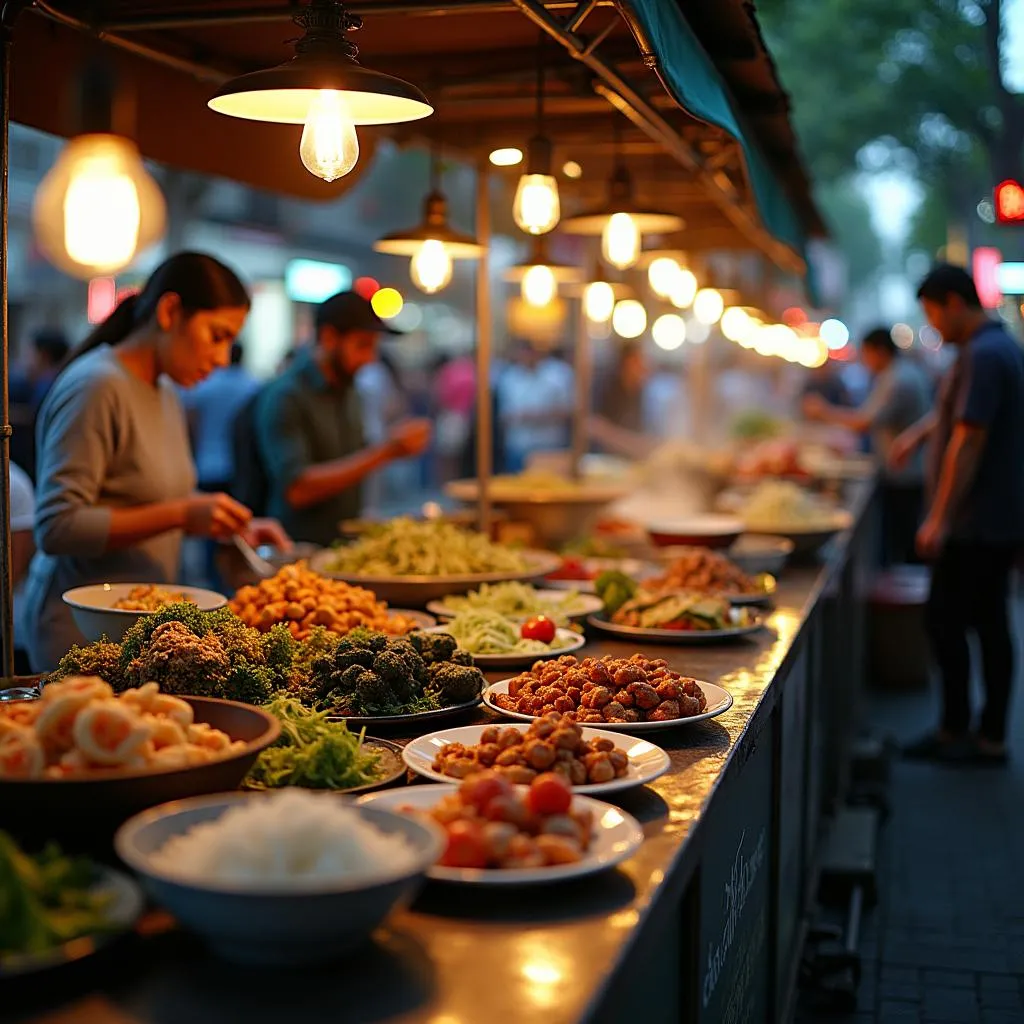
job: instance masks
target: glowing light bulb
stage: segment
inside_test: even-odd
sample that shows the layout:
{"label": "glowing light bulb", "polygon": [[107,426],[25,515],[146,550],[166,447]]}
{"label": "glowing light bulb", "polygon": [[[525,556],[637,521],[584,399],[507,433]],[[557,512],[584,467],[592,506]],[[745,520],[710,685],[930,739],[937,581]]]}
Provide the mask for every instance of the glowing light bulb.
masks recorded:
{"label": "glowing light bulb", "polygon": [[547,265],[536,265],[529,268],[522,279],[521,292],[523,300],[531,306],[540,307],[548,305],[556,295],[556,284],[553,272]]}
{"label": "glowing light bulb", "polygon": [[681,267],[676,260],[669,257],[660,257],[652,261],[648,269],[648,281],[652,291],[661,298],[669,298],[676,286],[677,279],[681,271]]}
{"label": "glowing light bulb", "polygon": [[626,299],[617,303],[614,308],[612,320],[613,328],[617,334],[626,339],[634,339],[640,337],[646,329],[647,323],[647,316],[645,308],[638,300]]}
{"label": "glowing light bulb", "polygon": [[584,294],[584,310],[588,320],[594,323],[605,323],[611,319],[615,304],[615,297],[614,290],[609,283],[602,281],[595,281],[588,285]]}
{"label": "glowing light bulb", "polygon": [[753,325],[750,317],[742,308],[736,307],[727,308],[721,317],[720,326],[722,333],[728,340],[739,343],[752,331]]}
{"label": "glowing light bulb", "polygon": [[410,275],[414,285],[426,294],[434,294],[448,285],[452,279],[453,267],[452,261],[443,243],[433,238],[423,242],[410,262]]}
{"label": "glowing light bulb", "polygon": [[626,269],[634,265],[639,258],[641,245],[641,235],[633,217],[625,213],[616,213],[609,218],[602,236],[602,253],[605,260],[617,269]]}
{"label": "glowing light bulb", "polygon": [[552,175],[536,174],[525,174],[520,177],[513,205],[513,218],[522,231],[534,235],[549,233],[558,224],[560,217],[560,202],[557,181]]}
{"label": "glowing light bulb", "polygon": [[720,293],[715,288],[704,288],[699,290],[693,300],[693,312],[696,319],[700,322],[710,326],[718,322],[724,313],[724,301]]}
{"label": "glowing light bulb", "polygon": [[681,347],[686,340],[687,333],[685,320],[677,314],[664,314],[656,319],[652,328],[652,336],[656,345],[664,351],[672,351]]}
{"label": "glowing light bulb", "polygon": [[678,272],[675,276],[669,298],[673,305],[679,309],[687,309],[693,304],[698,291],[698,282],[692,271],[680,267]]}
{"label": "glowing light bulb", "polygon": [[357,163],[359,155],[359,147],[354,123],[349,113],[342,92],[328,89],[319,91],[310,104],[300,143],[300,157],[304,166],[313,174],[328,182],[333,181],[349,173]]}
{"label": "glowing light bulb", "polygon": [[130,264],[137,252],[157,241],[164,231],[165,205],[161,191],[145,169],[135,146],[125,138],[104,134],[81,136],[70,141],[38,187],[33,205],[33,220],[38,248],[54,266],[83,280],[113,274]]}

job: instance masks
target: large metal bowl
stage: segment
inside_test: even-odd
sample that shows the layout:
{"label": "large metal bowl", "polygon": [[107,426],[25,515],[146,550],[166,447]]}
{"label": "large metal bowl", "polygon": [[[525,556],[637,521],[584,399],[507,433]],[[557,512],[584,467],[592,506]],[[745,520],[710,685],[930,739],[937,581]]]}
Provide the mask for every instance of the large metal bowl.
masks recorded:
{"label": "large metal bowl", "polygon": [[437,576],[370,576],[338,572],[328,567],[334,552],[324,549],[310,560],[310,568],[322,575],[373,591],[378,598],[392,606],[423,608],[429,602],[450,595],[478,588],[481,584],[514,581],[529,582],[542,578],[559,567],[561,558],[553,553],[529,550],[522,553],[527,564],[523,571]]}
{"label": "large metal bowl", "polygon": [[[536,543],[552,547],[558,547],[584,534],[589,524],[608,506],[629,492],[624,484],[611,483],[582,482],[576,487],[564,490],[509,490],[498,477],[493,483],[490,494],[492,504],[506,513],[510,520],[527,524],[532,529]],[[445,492],[448,496],[468,504],[479,500],[479,483],[474,478],[452,482],[445,486]]]}

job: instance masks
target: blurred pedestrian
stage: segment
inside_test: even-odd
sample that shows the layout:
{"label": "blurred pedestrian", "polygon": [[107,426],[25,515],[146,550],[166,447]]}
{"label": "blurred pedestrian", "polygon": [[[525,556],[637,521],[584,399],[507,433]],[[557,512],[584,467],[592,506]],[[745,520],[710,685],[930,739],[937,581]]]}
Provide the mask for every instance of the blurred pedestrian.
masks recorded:
{"label": "blurred pedestrian", "polygon": [[31,481],[35,476],[35,421],[42,403],[71,348],[63,331],[56,328],[43,328],[33,334],[27,363],[22,373],[15,375],[16,382],[10,392],[11,413],[10,418],[14,431],[11,442],[11,459],[24,469]]}
{"label": "blurred pedestrian", "polygon": [[[1010,575],[1024,539],[1024,352],[1000,323],[987,318],[972,278],[962,268],[941,264],[926,277],[917,293],[929,322],[959,354],[943,386],[936,417],[926,420],[893,446],[893,458],[899,463],[925,438],[932,440],[928,466],[929,510],[917,536],[920,555],[934,563],[927,613],[928,632],[942,677],[942,715],[939,729],[906,748],[906,756],[927,759],[964,759],[1002,765],[1007,760],[1006,725],[1015,662],[1008,604]],[[971,731],[969,631],[976,635],[981,653],[985,701],[975,732]]]}
{"label": "blurred pedestrian", "polygon": [[865,334],[860,347],[861,361],[872,377],[872,386],[866,401],[857,408],[850,409],[831,404],[818,394],[805,395],[802,412],[809,419],[844,427],[870,438],[871,449],[883,464],[882,498],[883,535],[887,565],[915,562],[916,536],[921,517],[924,497],[924,460],[919,452],[898,468],[888,462],[893,440],[927,414],[931,404],[929,382],[919,367],[900,353],[888,327],[879,327]]}
{"label": "blurred pedestrian", "polygon": [[575,402],[573,369],[557,355],[547,355],[525,342],[517,346],[513,359],[498,379],[498,403],[504,435],[505,469],[512,473],[523,472],[532,454],[568,449],[570,440],[571,420]]}
{"label": "blurred pedestrian", "polygon": [[381,443],[366,445],[362,406],[354,379],[359,371],[377,360],[380,335],[399,333],[379,319],[368,301],[354,292],[341,292],[321,303],[316,312],[317,345],[299,350],[290,366],[260,393],[254,406],[255,454],[261,464],[268,493],[267,506],[296,540],[328,547],[338,538],[340,522],[361,516],[364,484],[368,476],[396,460],[419,456],[429,447],[431,432],[429,421],[407,420],[392,426]]}
{"label": "blurred pedestrian", "polygon": [[[259,382],[243,365],[244,348],[237,342],[232,346],[230,365],[217,370],[193,388],[180,391],[186,413],[200,490],[209,493],[233,493],[235,486],[235,455],[232,435],[236,417],[259,389]],[[208,538],[205,544],[205,570],[208,584],[219,591],[221,583],[216,564],[216,556],[220,544]]]}

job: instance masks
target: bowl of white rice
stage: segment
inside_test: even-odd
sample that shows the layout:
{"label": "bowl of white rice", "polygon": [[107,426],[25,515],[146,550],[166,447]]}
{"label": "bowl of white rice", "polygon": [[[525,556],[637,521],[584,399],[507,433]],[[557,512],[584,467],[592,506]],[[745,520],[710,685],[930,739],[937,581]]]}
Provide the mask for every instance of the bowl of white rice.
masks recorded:
{"label": "bowl of white rice", "polygon": [[139,875],[151,896],[226,959],[251,964],[295,966],[330,962],[363,943],[391,912],[410,903],[423,882],[427,869],[442,855],[445,841],[442,831],[432,823],[352,803],[335,795],[288,788],[274,793],[232,793],[178,801],[148,810],[125,823],[115,837],[115,849],[123,861]]}

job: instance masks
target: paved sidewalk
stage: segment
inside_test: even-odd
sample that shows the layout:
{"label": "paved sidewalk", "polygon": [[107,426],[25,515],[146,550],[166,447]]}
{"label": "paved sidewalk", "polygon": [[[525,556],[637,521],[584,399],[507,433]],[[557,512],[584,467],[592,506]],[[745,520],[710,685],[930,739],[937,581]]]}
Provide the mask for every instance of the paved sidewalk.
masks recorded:
{"label": "paved sidewalk", "polygon": [[[1024,672],[1018,671],[1012,741],[1015,759],[1007,769],[955,769],[896,761],[889,793],[891,815],[883,831],[879,904],[865,920],[862,943],[863,971],[857,1012],[848,1016],[800,1013],[800,1024],[839,1021],[855,1024],[1024,1024]],[[890,696],[869,695],[870,718],[876,729],[901,741],[914,737],[934,722],[935,702],[931,695]]]}

